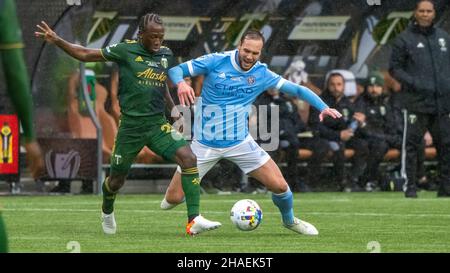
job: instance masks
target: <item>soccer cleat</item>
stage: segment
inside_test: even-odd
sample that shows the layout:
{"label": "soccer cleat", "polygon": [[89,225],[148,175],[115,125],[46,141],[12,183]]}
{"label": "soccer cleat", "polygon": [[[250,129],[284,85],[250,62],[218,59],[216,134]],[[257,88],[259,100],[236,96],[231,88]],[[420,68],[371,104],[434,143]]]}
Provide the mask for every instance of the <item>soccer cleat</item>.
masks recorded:
{"label": "soccer cleat", "polygon": [[196,235],[202,232],[219,228],[222,224],[220,222],[210,221],[206,219],[203,216],[199,215],[198,216],[188,223],[186,227],[186,233],[189,235]]}
{"label": "soccer cleat", "polygon": [[165,198],[161,201],[160,208],[163,210],[169,210],[177,206],[185,201],[185,199],[179,203],[171,203],[167,202],[166,198]]}
{"label": "soccer cleat", "polygon": [[116,229],[117,227],[113,211],[111,214],[106,214],[102,212],[102,227],[105,234],[107,234],[111,235],[116,233]]}
{"label": "soccer cleat", "polygon": [[308,235],[318,235],[319,233],[317,229],[311,224],[305,221],[303,221],[295,217],[294,218],[294,223],[290,225],[284,224],[285,227],[291,230],[301,234]]}

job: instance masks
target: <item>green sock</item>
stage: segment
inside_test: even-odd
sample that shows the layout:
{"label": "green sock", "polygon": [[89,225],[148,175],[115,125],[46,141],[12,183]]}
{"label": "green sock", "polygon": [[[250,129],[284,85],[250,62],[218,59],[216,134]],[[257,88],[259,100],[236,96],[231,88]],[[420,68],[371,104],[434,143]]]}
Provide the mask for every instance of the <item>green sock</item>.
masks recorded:
{"label": "green sock", "polygon": [[4,223],[0,212],[0,253],[7,253],[8,251],[8,244],[6,231]]}
{"label": "green sock", "polygon": [[113,212],[114,208],[114,204],[117,192],[114,192],[110,190],[109,185],[109,177],[107,177],[102,185],[103,199],[102,209],[105,214],[110,214]]}
{"label": "green sock", "polygon": [[186,203],[187,207],[188,220],[189,222],[197,216],[199,215],[200,197],[200,180],[197,167],[192,167],[194,168],[183,169],[181,175],[182,183],[182,187],[185,194]]}

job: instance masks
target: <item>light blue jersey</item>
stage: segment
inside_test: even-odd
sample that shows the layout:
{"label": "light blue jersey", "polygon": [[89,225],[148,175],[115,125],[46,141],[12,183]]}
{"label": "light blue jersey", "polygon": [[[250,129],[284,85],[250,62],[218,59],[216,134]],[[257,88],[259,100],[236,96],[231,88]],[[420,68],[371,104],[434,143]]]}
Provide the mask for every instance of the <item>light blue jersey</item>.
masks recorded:
{"label": "light blue jersey", "polygon": [[251,105],[262,92],[272,88],[304,98],[321,111],[328,107],[309,89],[291,83],[269,69],[267,65],[258,61],[249,71],[242,70],[238,62],[238,50],[205,55],[193,60],[183,63],[169,71],[169,76],[174,83],[181,82],[182,77],[204,75],[201,97],[196,104],[194,138],[201,143],[210,147],[221,148],[237,145],[248,136],[248,117],[251,112]]}

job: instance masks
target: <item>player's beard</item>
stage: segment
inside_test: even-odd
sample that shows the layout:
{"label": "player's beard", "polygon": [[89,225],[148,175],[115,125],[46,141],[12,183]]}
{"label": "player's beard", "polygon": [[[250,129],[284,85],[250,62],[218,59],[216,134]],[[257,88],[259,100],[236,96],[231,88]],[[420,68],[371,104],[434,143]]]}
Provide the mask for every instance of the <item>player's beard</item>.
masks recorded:
{"label": "player's beard", "polygon": [[239,57],[239,62],[242,69],[246,71],[250,70],[254,65],[256,62],[257,61],[250,62],[246,62],[243,57]]}

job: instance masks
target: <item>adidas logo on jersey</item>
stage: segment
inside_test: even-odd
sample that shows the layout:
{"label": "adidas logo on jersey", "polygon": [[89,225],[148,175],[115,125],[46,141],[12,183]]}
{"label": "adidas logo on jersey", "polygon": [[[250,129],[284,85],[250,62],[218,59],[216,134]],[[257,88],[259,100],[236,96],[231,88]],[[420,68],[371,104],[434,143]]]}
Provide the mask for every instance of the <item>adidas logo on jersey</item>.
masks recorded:
{"label": "adidas logo on jersey", "polygon": [[142,57],[140,56],[139,56],[135,58],[135,61],[138,62],[143,62],[144,61]]}
{"label": "adidas logo on jersey", "polygon": [[423,43],[419,42],[417,46],[417,48],[424,48],[425,47]]}

